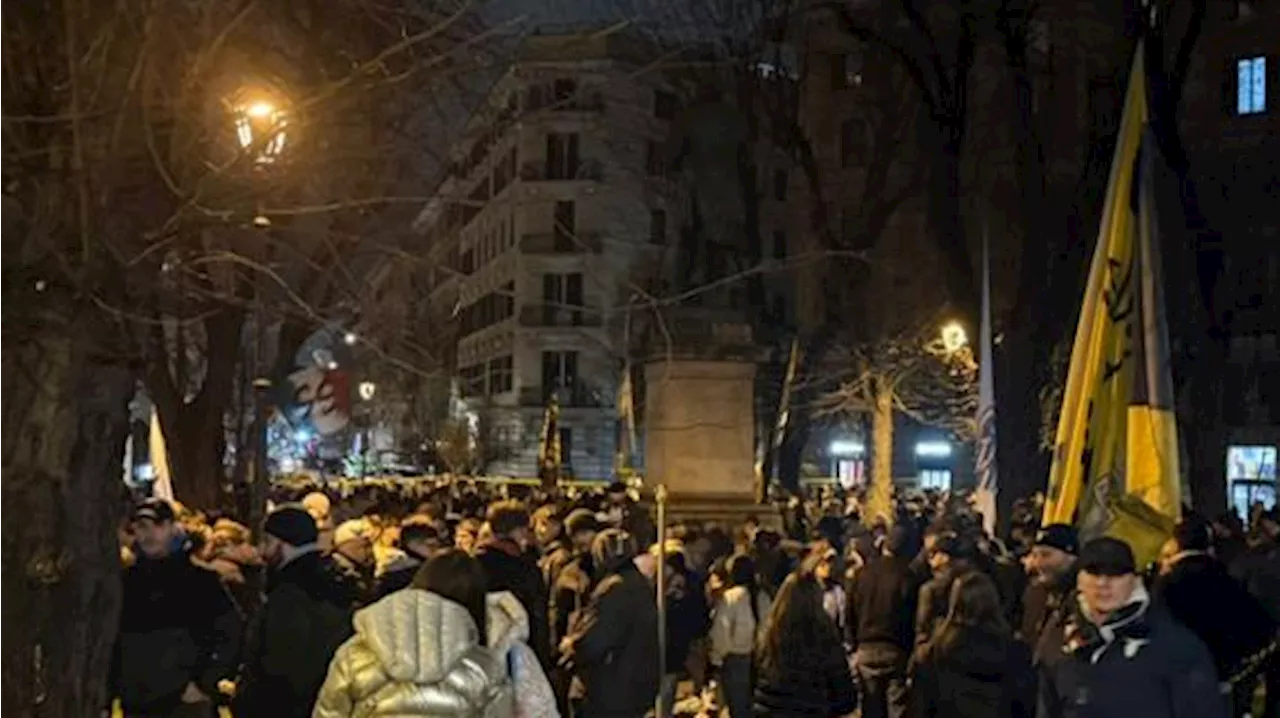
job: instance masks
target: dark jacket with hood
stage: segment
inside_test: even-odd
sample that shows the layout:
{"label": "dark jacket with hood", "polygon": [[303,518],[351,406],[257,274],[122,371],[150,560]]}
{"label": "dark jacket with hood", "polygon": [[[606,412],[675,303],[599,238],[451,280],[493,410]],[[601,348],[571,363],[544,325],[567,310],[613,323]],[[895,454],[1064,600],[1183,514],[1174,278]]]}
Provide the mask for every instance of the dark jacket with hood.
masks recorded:
{"label": "dark jacket with hood", "polygon": [[917,718],[1033,718],[1035,709],[1035,676],[1031,666],[1030,652],[1025,645],[1008,636],[972,627],[945,627],[937,638],[925,646],[915,666],[912,695],[913,713]]}
{"label": "dark jacket with hood", "polygon": [[576,622],[570,637],[570,652],[565,658],[572,663],[585,688],[583,715],[606,718],[641,717],[652,708],[659,688],[658,661],[658,616],[653,584],[628,560],[622,563],[595,588],[588,606]]}
{"label": "dark jacket with hood", "polygon": [[1275,635],[1275,625],[1262,606],[1242,585],[1229,575],[1224,565],[1214,557],[1204,554],[1189,554],[1177,560],[1168,574],[1161,577],[1155,584],[1155,594],[1175,619],[1192,631],[1211,650],[1220,678],[1224,680],[1243,665],[1246,658],[1264,648]]}
{"label": "dark jacket with hood", "polygon": [[335,651],[353,632],[348,597],[343,587],[336,583],[324,557],[315,549],[298,556],[269,574],[265,603],[254,625],[248,656],[233,708],[235,718],[303,718],[309,716]]}
{"label": "dark jacket with hood", "polygon": [[1128,604],[1115,612],[1100,626],[1093,625],[1077,609],[1065,626],[1063,649],[1070,655],[1055,664],[1042,664],[1039,673],[1038,718],[1227,718],[1226,701],[1220,693],[1212,658],[1204,644],[1160,607],[1152,605],[1145,589],[1140,584]]}
{"label": "dark jacket with hood", "polygon": [[163,714],[179,706],[185,687],[191,682],[207,695],[216,697],[218,681],[234,677],[241,627],[240,616],[215,572],[193,565],[186,544],[163,559],[149,559],[137,552],[137,561],[123,574],[123,601],[110,678],[111,695],[120,699],[126,714]]}
{"label": "dark jacket with hood", "polygon": [[914,644],[914,624],[919,588],[908,558],[893,556],[878,556],[869,560],[854,576],[849,585],[847,615],[847,624],[850,635],[846,637],[849,644],[855,647],[866,644],[878,644],[899,648],[904,655],[910,653]]}
{"label": "dark jacket with hood", "polygon": [[409,587],[425,559],[411,551],[405,550],[403,554],[398,556],[387,566],[387,570],[378,578],[375,593],[375,602],[392,593]]}
{"label": "dark jacket with hood", "polygon": [[545,669],[550,666],[550,652],[548,608],[549,602],[548,591],[536,561],[524,553],[514,541],[504,538],[494,538],[479,544],[475,556],[484,570],[487,582],[487,589],[490,593],[509,591],[520,601],[529,616],[530,634],[528,643]]}

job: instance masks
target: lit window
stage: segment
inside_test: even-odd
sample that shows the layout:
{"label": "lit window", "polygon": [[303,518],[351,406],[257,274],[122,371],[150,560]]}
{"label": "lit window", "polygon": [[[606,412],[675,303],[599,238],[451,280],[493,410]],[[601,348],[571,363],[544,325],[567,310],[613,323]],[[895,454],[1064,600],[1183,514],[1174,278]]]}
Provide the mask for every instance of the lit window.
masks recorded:
{"label": "lit window", "polygon": [[1243,58],[1237,61],[1237,115],[1259,114],[1266,110],[1266,57]]}
{"label": "lit window", "polygon": [[1265,480],[1275,482],[1276,476],[1277,446],[1243,446],[1235,445],[1228,447],[1227,458],[1227,478],[1231,480]]}
{"label": "lit window", "polygon": [[933,489],[941,491],[946,491],[950,490],[952,474],[951,470],[943,469],[924,469],[919,472],[919,484],[921,489]]}

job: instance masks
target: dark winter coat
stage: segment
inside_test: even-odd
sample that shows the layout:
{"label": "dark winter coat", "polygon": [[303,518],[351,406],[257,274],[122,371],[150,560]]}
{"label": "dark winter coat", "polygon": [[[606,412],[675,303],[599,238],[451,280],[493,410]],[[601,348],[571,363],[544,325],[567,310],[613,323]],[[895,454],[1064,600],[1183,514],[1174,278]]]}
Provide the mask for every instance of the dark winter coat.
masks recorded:
{"label": "dark winter coat", "polygon": [[1029,649],[1011,637],[969,627],[948,627],[922,650],[914,669],[912,696],[913,714],[918,718],[1033,718],[1035,707],[1035,679]]}
{"label": "dark winter coat", "polygon": [[324,564],[332,580],[341,590],[345,606],[351,611],[364,607],[372,603],[377,597],[377,584],[374,573],[374,567],[358,565],[341,553],[334,551],[325,556]]}
{"label": "dark winter coat", "polygon": [[665,669],[668,674],[681,672],[687,660],[693,643],[706,635],[710,626],[710,611],[703,586],[690,571],[673,566],[669,561],[666,582],[666,603],[667,617]]}
{"label": "dark winter coat", "polygon": [[1238,556],[1231,564],[1231,575],[1241,582],[1245,587],[1270,613],[1274,621],[1280,622],[1280,547],[1274,541],[1251,546]]}
{"label": "dark winter coat", "polygon": [[1176,620],[1192,631],[1210,649],[1219,675],[1223,680],[1241,667],[1244,660],[1267,645],[1275,635],[1275,625],[1262,606],[1243,586],[1229,575],[1224,565],[1214,557],[1199,554],[1186,556],[1176,561],[1170,572],[1159,579],[1155,586],[1156,597]]}
{"label": "dark winter coat", "polygon": [[388,565],[387,569],[377,581],[375,593],[375,602],[394,592],[408,588],[411,584],[423,562],[421,558],[407,553],[399,556]]}
{"label": "dark winter coat", "polygon": [[353,632],[346,589],[336,583],[324,557],[318,551],[300,555],[269,576],[265,603],[254,626],[249,654],[233,710],[235,718],[303,718],[309,716],[335,651]]}
{"label": "dark winter coat", "polygon": [[1068,619],[1074,614],[1077,602],[1075,586],[1077,571],[1071,570],[1049,585],[1031,585],[1026,594],[1034,597],[1026,600],[1023,619],[1023,641],[1031,648],[1033,665],[1038,668],[1046,664],[1052,664],[1064,659],[1066,655],[1062,650],[1064,630]]}
{"label": "dark winter coat", "polygon": [[1124,619],[1112,618],[1103,629],[1097,629],[1075,614],[1065,630],[1064,650],[1070,652],[1065,660],[1040,666],[1037,718],[1227,718],[1226,700],[1219,693],[1218,682],[1211,655],[1204,644],[1160,607],[1139,603],[1117,611]]}
{"label": "dark winter coat", "polygon": [[529,616],[530,634],[528,643],[545,669],[550,666],[550,652],[548,608],[549,602],[548,591],[535,559],[523,553],[515,542],[508,539],[491,539],[478,546],[475,556],[484,570],[487,582],[487,589],[490,593],[509,591],[520,601]]}
{"label": "dark winter coat", "polygon": [[142,556],[124,572],[122,608],[111,673],[112,695],[119,698],[126,714],[163,714],[179,706],[185,687],[191,682],[207,695],[216,697],[218,681],[234,677],[241,627],[240,615],[215,572],[193,565],[185,548],[163,559],[148,559]]}
{"label": "dark winter coat", "polygon": [[753,709],[754,716],[773,718],[844,716],[853,712],[858,704],[856,691],[843,645],[833,629],[833,637],[823,645],[814,645],[812,650],[789,652],[772,662],[762,662],[758,670]]}
{"label": "dark winter coat", "polygon": [[909,559],[902,557],[878,556],[872,558],[856,573],[850,582],[847,596],[848,604],[846,617],[850,635],[845,638],[854,647],[864,644],[885,644],[895,646],[905,654],[910,652],[914,644],[914,625],[919,589],[915,573],[911,569]]}
{"label": "dark winter coat", "polygon": [[593,592],[589,605],[576,622],[569,639],[570,650],[565,659],[572,663],[585,688],[583,715],[592,717],[640,717],[652,708],[659,688],[658,661],[658,616],[653,584],[628,562],[600,582]]}
{"label": "dark winter coat", "polygon": [[933,638],[939,625],[948,613],[952,587],[961,577],[977,570],[968,560],[956,559],[939,574],[923,584],[920,589],[915,624],[915,642],[917,647],[922,646]]}

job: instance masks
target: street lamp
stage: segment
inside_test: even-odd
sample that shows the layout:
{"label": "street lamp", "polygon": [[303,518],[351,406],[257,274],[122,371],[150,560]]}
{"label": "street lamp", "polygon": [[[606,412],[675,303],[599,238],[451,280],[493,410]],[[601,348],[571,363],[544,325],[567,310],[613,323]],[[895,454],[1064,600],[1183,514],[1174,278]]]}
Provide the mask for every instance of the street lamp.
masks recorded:
{"label": "street lamp", "polygon": [[968,340],[967,333],[962,325],[959,322],[953,321],[942,326],[940,333],[940,337],[943,347],[948,354],[955,353],[968,345]]}
{"label": "street lamp", "polygon": [[348,346],[353,346],[357,343],[359,338],[357,334],[353,332],[346,332],[343,338],[344,343]]}
{"label": "street lamp", "polygon": [[370,410],[367,405],[373,398],[376,392],[376,384],[370,381],[363,381],[358,386],[358,394],[362,401],[366,403],[363,420],[364,426],[361,448],[362,453],[360,466],[362,479],[366,477],[369,460],[371,433],[371,421]]}
{"label": "street lamp", "polygon": [[237,140],[242,150],[255,152],[254,162],[260,165],[273,163],[281,154],[286,144],[288,119],[283,109],[270,100],[261,98],[239,103],[235,107],[235,127]]}

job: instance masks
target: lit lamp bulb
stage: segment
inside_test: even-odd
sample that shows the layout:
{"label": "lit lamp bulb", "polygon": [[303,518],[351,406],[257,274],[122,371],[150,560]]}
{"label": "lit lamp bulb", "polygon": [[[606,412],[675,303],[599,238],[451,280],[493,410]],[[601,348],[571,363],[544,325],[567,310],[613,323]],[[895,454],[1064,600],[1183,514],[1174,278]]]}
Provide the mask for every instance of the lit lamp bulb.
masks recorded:
{"label": "lit lamp bulb", "polygon": [[967,334],[963,326],[957,322],[950,322],[942,327],[940,334],[941,339],[944,349],[949,353],[955,352],[968,345],[968,339]]}
{"label": "lit lamp bulb", "polygon": [[366,382],[368,381],[359,383],[358,389],[359,395],[362,400],[367,401],[371,400],[374,396],[376,392],[376,385],[372,382]]}

